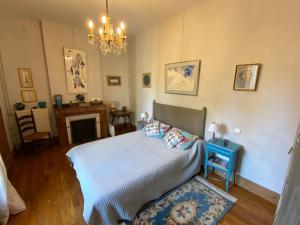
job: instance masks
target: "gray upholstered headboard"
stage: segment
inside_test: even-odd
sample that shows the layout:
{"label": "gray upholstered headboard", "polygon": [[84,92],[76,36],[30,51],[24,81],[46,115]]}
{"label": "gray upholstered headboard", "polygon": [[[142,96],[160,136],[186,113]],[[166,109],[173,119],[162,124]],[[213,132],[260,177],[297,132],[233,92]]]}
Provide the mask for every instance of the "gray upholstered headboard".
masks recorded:
{"label": "gray upholstered headboard", "polygon": [[163,104],[157,103],[154,99],[153,104],[153,117],[154,119],[175,127],[197,135],[201,138],[203,139],[205,130],[206,112],[207,111],[205,107],[201,110],[192,109],[181,107],[174,106]]}

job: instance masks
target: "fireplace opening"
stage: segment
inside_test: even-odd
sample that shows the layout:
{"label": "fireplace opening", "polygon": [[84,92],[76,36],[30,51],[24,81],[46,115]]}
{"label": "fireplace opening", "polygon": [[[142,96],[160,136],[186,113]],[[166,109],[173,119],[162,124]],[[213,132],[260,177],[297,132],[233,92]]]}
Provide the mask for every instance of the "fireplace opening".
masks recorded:
{"label": "fireplace opening", "polygon": [[92,118],[90,119],[83,119],[79,120],[71,121],[70,122],[71,131],[72,143],[79,143],[83,142],[90,141],[97,139],[97,135],[96,118]]}

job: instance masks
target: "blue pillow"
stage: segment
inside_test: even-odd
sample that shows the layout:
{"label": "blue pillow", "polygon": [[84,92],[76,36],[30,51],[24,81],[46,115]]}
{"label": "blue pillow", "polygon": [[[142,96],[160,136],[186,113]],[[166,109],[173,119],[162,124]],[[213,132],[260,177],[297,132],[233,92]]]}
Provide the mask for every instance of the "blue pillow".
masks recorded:
{"label": "blue pillow", "polygon": [[195,135],[189,133],[185,131],[180,130],[180,132],[183,137],[183,138],[180,143],[179,143],[175,146],[183,150],[189,149],[199,137]]}

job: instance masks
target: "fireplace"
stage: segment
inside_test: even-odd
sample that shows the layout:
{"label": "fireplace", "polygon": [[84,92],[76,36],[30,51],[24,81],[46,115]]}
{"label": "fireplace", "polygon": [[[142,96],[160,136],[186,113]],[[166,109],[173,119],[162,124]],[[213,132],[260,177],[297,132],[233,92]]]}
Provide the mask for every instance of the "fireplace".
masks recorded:
{"label": "fireplace", "polygon": [[94,140],[101,137],[100,130],[100,120],[99,115],[100,114],[97,113],[93,114],[85,114],[76,116],[72,116],[66,117],[66,122],[68,137],[69,144],[75,143],[79,143]]}

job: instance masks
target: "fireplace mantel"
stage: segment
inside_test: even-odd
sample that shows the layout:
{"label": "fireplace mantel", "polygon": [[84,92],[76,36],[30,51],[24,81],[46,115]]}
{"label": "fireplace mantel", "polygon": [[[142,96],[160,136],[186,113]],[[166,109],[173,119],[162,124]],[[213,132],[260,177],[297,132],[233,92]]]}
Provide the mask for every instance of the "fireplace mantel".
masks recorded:
{"label": "fireplace mantel", "polygon": [[99,113],[100,119],[101,138],[105,138],[108,137],[108,129],[107,114],[106,105],[91,105],[81,106],[75,105],[72,105],[68,106],[59,108],[54,106],[56,121],[58,137],[59,137],[59,143],[61,147],[67,146],[69,144],[68,139],[67,129],[66,122],[66,117],[81,115],[88,114]]}

